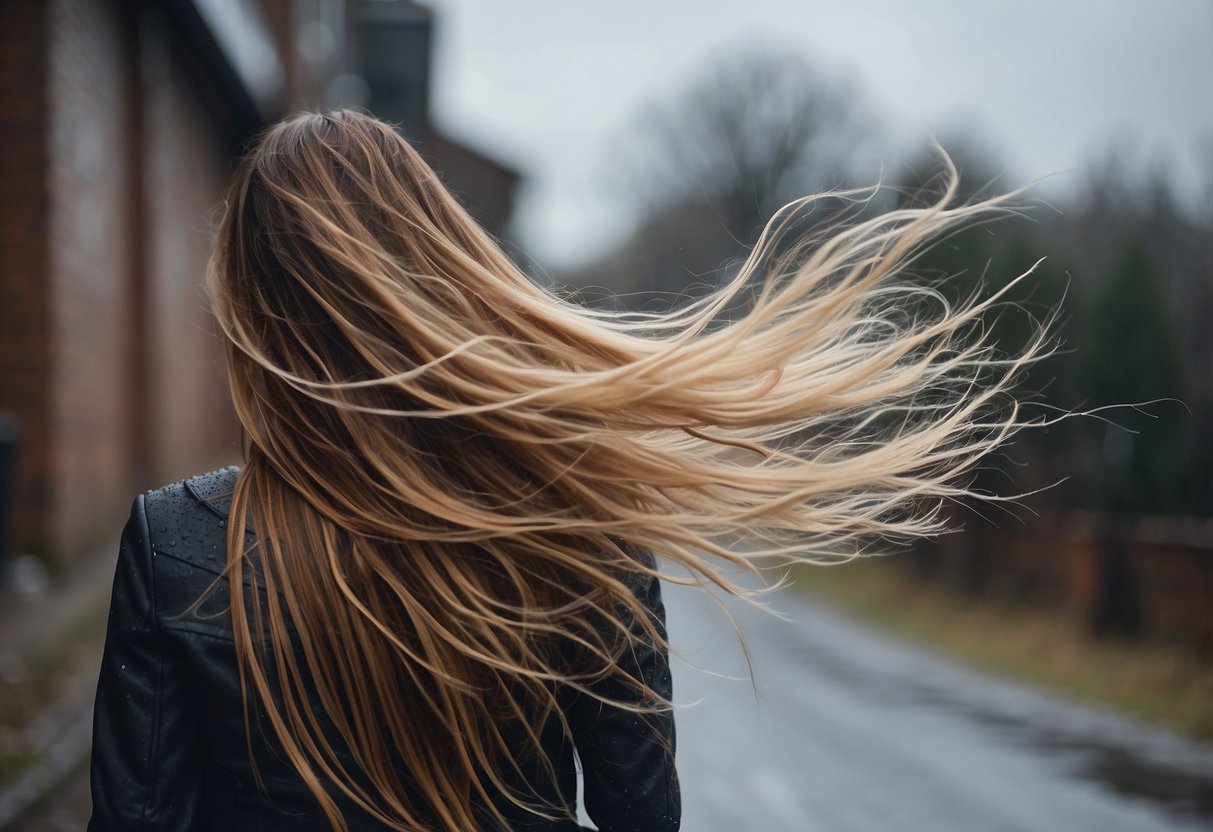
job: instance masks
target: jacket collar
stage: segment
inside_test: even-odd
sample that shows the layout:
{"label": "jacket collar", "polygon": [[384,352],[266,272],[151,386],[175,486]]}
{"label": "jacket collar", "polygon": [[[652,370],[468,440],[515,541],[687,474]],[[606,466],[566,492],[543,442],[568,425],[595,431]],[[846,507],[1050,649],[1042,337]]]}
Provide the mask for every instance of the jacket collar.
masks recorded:
{"label": "jacket collar", "polygon": [[[230,516],[232,495],[237,478],[241,469],[234,465],[187,479],[184,484],[186,489],[212,512],[225,520]],[[246,532],[251,534],[254,530],[251,516],[246,519]]]}

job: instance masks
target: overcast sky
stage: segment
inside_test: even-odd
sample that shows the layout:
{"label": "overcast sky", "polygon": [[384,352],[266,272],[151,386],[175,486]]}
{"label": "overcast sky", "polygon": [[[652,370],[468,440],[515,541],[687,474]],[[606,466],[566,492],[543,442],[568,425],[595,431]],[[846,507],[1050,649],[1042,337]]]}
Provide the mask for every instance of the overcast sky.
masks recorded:
{"label": "overcast sky", "polygon": [[437,122],[457,136],[524,171],[528,183],[519,205],[518,225],[524,248],[544,265],[558,267],[584,261],[620,239],[632,219],[628,203],[612,185],[612,157],[643,104],[687,85],[713,54],[762,40],[804,52],[818,64],[853,81],[891,134],[906,147],[962,126],[1002,153],[1013,185],[1056,173],[1045,187],[1054,193],[1081,186],[1083,173],[1116,141],[1129,141],[1138,160],[1168,166],[1187,199],[1196,201],[1209,192],[1200,182],[1213,168],[1213,0],[741,0],[614,0],[610,3],[549,0],[423,0],[436,11],[436,52],[432,109]]}

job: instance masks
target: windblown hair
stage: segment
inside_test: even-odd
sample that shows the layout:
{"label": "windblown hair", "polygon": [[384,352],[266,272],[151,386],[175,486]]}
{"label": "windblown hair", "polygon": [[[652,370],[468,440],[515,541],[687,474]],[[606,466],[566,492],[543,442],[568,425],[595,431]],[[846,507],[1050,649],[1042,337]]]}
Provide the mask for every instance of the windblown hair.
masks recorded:
{"label": "windblown hair", "polygon": [[[213,308],[226,339],[232,397],[248,438],[247,458],[233,495],[228,568],[233,587],[255,568],[267,593],[230,594],[247,717],[252,696],[336,830],[346,827],[328,783],[391,829],[467,830],[502,799],[556,815],[511,784],[523,757],[541,753],[540,728],[562,718],[556,694],[620,674],[618,658],[638,638],[665,643],[631,589],[638,577],[655,575],[747,595],[726,567],[843,557],[872,541],[912,539],[944,530],[941,504],[967,495],[975,465],[1024,423],[1011,389],[1024,366],[1047,348],[1042,334],[1021,355],[1001,356],[983,338],[980,322],[1000,297],[954,303],[903,274],[927,245],[959,227],[1008,212],[1004,199],[955,206],[955,170],[943,197],[928,207],[894,211],[801,240],[792,231],[814,201],[806,197],[779,212],[728,285],[668,313],[640,316],[590,310],[534,284],[463,210],[413,148],[387,124],[356,113],[300,114],[270,129],[246,158],[230,197],[208,278]],[[670,707],[651,690],[615,704],[643,714]],[[242,530],[253,517],[257,558],[245,549]],[[308,701],[310,684],[338,741]],[[357,765],[342,767],[341,745]],[[522,747],[507,738],[522,725]]]}

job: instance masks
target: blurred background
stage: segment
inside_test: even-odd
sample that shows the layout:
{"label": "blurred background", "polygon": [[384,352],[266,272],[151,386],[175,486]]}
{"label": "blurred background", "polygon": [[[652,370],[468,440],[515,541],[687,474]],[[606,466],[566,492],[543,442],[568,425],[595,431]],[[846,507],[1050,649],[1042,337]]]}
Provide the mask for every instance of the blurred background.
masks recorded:
{"label": "blurred background", "polygon": [[[592,4],[442,0],[6,0],[0,4],[0,675],[0,829],[71,828],[86,806],[82,762],[118,529],[135,492],[239,459],[238,437],[201,281],[222,197],[237,158],[257,130],[298,108],[361,107],[398,124],[472,212],[541,284],[619,309],[662,309],[731,277],[767,217],[794,196],[881,182],[868,211],[921,202],[940,188],[939,142],[959,167],[964,194],[979,197],[1034,182],[1021,216],[952,237],[920,264],[914,276],[960,297],[997,288],[1047,257],[1013,298],[1018,308],[989,321],[1008,353],[1023,345],[1035,320],[1060,304],[1059,351],[1024,380],[1041,412],[1141,403],[1029,433],[980,473],[980,488],[1028,495],[1005,510],[958,505],[960,532],[892,558],[797,574],[798,602],[839,609],[977,665],[1121,711],[1199,742],[1213,739],[1213,212],[1213,6],[1204,0],[985,3],[773,0]],[[1199,757],[1198,770],[1150,792],[1178,818],[1213,823],[1213,757]]]}

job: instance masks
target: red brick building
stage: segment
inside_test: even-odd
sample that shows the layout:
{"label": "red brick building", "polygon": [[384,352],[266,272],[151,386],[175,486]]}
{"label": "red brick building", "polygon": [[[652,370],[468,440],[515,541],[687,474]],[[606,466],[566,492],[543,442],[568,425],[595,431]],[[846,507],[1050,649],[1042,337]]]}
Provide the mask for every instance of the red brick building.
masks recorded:
{"label": "red brick building", "polygon": [[415,3],[349,0],[10,0],[0,5],[0,402],[0,410],[14,414],[22,432],[12,490],[10,543],[15,551],[33,551],[61,568],[110,533],[136,491],[238,457],[237,427],[228,405],[221,355],[201,286],[218,205],[241,146],[258,128],[295,108],[353,104],[386,110],[435,162],[456,191],[471,196],[473,210],[497,233],[508,219],[517,174],[437,133],[428,120],[430,13]]}

